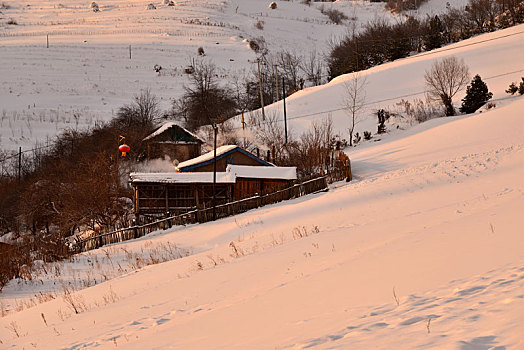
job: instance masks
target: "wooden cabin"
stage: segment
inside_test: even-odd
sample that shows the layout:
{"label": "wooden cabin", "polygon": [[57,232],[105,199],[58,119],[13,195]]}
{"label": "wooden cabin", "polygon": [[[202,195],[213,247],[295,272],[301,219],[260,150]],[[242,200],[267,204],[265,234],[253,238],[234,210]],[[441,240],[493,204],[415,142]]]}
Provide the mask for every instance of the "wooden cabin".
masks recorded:
{"label": "wooden cabin", "polygon": [[[225,172],[228,165],[262,166],[271,167],[274,165],[257,157],[253,154],[235,145],[226,145],[217,148],[216,152],[217,160],[217,172]],[[214,150],[198,157],[183,162],[178,164],[177,171],[182,172],[213,172],[214,154]]]}
{"label": "wooden cabin", "polygon": [[[135,215],[140,216],[153,216],[169,214],[174,215],[184,213],[199,208],[210,208],[213,204],[213,172],[177,172],[175,173],[130,173],[131,183],[134,189],[134,197]],[[241,199],[270,193],[291,186],[296,177],[296,167],[280,167],[246,166],[228,165],[226,171],[216,173],[216,201],[217,205]]]}
{"label": "wooden cabin", "polygon": [[197,157],[201,155],[201,145],[205,142],[198,137],[198,136],[177,124],[169,121],[158,128],[143,140],[147,145],[147,159],[163,158],[167,156],[172,160],[176,160],[182,162]]}

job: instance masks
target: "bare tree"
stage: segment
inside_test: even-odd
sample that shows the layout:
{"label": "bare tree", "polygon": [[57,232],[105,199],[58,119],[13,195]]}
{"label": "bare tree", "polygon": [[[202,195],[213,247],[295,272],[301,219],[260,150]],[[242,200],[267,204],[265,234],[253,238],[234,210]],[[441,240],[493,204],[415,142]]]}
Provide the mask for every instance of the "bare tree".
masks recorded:
{"label": "bare tree", "polygon": [[451,116],[455,115],[455,109],[452,102],[452,98],[462,89],[468,84],[470,77],[469,69],[463,60],[460,60],[453,56],[435,62],[429,71],[426,71],[425,75],[425,79],[428,90],[428,94],[431,99],[436,101],[440,100],[444,106],[446,111],[446,116]]}
{"label": "bare tree", "polygon": [[353,134],[356,126],[360,121],[360,112],[363,108],[365,104],[366,94],[365,88],[367,84],[367,79],[359,73],[357,72],[350,81],[345,82],[344,85],[345,92],[343,98],[343,107],[348,115],[349,117],[349,136],[350,146],[353,146]]}
{"label": "bare tree", "polygon": [[[266,115],[266,120],[262,121],[260,111],[256,111],[252,113],[251,112],[248,121],[248,125],[256,138],[256,143],[261,146],[270,150],[274,151],[273,157],[274,157],[273,161],[281,163],[286,153],[285,131],[284,131],[282,119],[275,111],[269,111]],[[288,143],[293,143],[291,132],[288,136]]]}
{"label": "bare tree", "polygon": [[181,99],[175,101],[173,105],[173,114],[180,119],[185,120],[185,126],[192,130],[204,125],[210,125],[214,123],[221,122],[228,119],[236,113],[236,100],[232,97],[228,88],[220,86],[218,82],[218,76],[216,72],[216,68],[214,64],[202,61],[195,63],[194,70],[191,76],[191,82],[190,86],[184,86],[185,93]]}
{"label": "bare tree", "polygon": [[288,89],[296,91],[303,87],[303,81],[300,76],[301,57],[293,52],[286,51],[282,51],[277,53],[275,60],[279,67],[281,71],[282,76],[285,78]]}
{"label": "bare tree", "polygon": [[322,84],[322,78],[324,67],[322,59],[318,56],[316,51],[314,49],[300,66],[301,70],[303,71],[306,76],[306,80],[312,83],[313,86],[317,86]]}
{"label": "bare tree", "polygon": [[126,105],[120,108],[117,113],[117,117],[114,122],[119,124],[128,126],[131,125],[139,125],[143,127],[151,125],[160,118],[161,114],[158,101],[155,95],[151,93],[150,89],[144,89],[139,95],[135,95],[133,103],[130,105]]}

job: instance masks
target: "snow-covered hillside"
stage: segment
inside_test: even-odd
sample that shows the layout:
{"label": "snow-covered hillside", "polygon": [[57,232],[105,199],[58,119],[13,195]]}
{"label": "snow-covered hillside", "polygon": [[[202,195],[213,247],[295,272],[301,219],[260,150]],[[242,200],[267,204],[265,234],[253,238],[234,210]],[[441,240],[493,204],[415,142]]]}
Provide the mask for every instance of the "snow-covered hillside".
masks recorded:
{"label": "snow-covered hillside", "polygon": [[[504,100],[508,95],[505,91],[511,82],[519,81],[524,72],[524,67],[520,58],[524,52],[524,26],[520,25],[509,29],[484,35],[437,49],[374,67],[364,72],[339,76],[326,85],[319,87],[313,87],[299,91],[285,100],[290,129],[297,134],[304,132],[316,121],[332,118],[335,131],[347,138],[349,123],[349,117],[344,107],[345,85],[357,76],[366,81],[361,93],[365,98],[364,108],[359,112],[360,118],[355,130],[361,134],[367,130],[373,133],[377,132],[377,122],[376,111],[381,107],[395,112],[400,108],[395,104],[402,100],[412,101],[417,98],[425,101],[426,88],[424,78],[425,71],[430,69],[434,62],[443,58],[453,56],[464,60],[472,75],[479,74],[494,94],[493,101]],[[266,108],[266,113],[275,113],[283,125],[283,107],[281,101]],[[465,88],[453,99],[457,107],[465,93]],[[403,121],[403,125],[410,122]]]}
{"label": "snow-covered hillside", "polygon": [[[497,107],[467,116],[435,119],[350,151],[355,181],[332,184],[331,191],[269,206],[211,223],[181,227],[90,252],[57,266],[50,265],[31,282],[13,281],[0,294],[3,307],[24,309],[0,318],[0,340],[3,348],[105,348],[247,349],[356,348],[515,349],[524,348],[524,232],[520,221],[524,207],[524,151],[523,96],[508,97],[502,90],[522,73],[503,74],[522,69],[522,26],[456,43],[460,48],[391,63],[366,72],[377,96],[411,95],[420,91],[423,73],[432,60],[454,54],[465,59],[472,71],[484,77],[500,75],[487,81]],[[327,86],[304,91],[289,101],[291,111],[297,114],[331,109],[341,77]],[[25,309],[31,300],[53,299]]]}
{"label": "snow-covered hillside", "polygon": [[[193,59],[198,58],[197,49],[203,47],[206,59],[215,63],[222,79],[240,72],[255,69],[255,54],[246,41],[263,36],[271,52],[286,50],[307,56],[314,50],[318,55],[327,53],[329,39],[339,38],[352,28],[358,30],[370,20],[383,17],[392,22],[400,18],[385,11],[384,4],[360,0],[305,4],[300,1],[279,1],[277,10],[268,9],[269,1],[251,0],[219,0],[175,1],[175,6],[166,6],[164,1],[124,0],[97,0],[100,12],[93,12],[90,7],[92,1],[78,0],[51,1],[47,0],[6,0],[0,14],[0,148],[10,150],[32,148],[36,142],[46,143],[65,128],[82,129],[95,126],[96,122],[110,120],[118,108],[131,101],[132,97],[148,87],[160,100],[162,108],[168,109],[173,98],[180,96],[187,79],[184,69]],[[349,18],[343,25],[334,25],[318,10],[321,6],[337,9],[345,13]],[[446,0],[430,0],[415,15],[423,16],[444,11]],[[453,6],[461,7],[467,0],[453,1]],[[164,67],[159,75],[153,68],[156,64]],[[150,2],[156,6],[155,10],[147,9]],[[50,48],[46,48],[48,34]],[[12,20],[18,24],[8,24]]]}
{"label": "snow-covered hillside", "polygon": [[[94,125],[97,120],[110,120],[118,108],[127,103],[143,89],[149,88],[160,100],[162,108],[168,109],[172,99],[180,96],[183,84],[188,82],[184,69],[194,59],[198,59],[197,48],[202,47],[208,60],[217,65],[223,78],[240,71],[254,69],[255,54],[249,47],[248,40],[263,36],[269,49],[274,52],[284,49],[303,54],[316,50],[319,54],[326,51],[329,38],[342,36],[348,27],[344,25],[334,25],[319,11],[317,3],[309,6],[298,2],[281,1],[275,11],[268,8],[269,2],[254,0],[228,0],[176,1],[174,6],[166,6],[163,1],[151,1],[157,8],[149,11],[146,0],[109,0],[97,1],[100,11],[95,13],[90,8],[91,1],[75,0],[55,1],[41,0],[35,1],[23,0],[19,1],[4,1],[10,8],[1,10],[0,29],[0,112],[2,116],[0,147],[6,149],[31,148],[37,140],[46,142],[46,135],[51,138],[64,128],[83,128]],[[331,5],[344,11],[355,20],[346,22],[347,26],[354,22],[359,26],[377,16],[396,17],[384,11],[384,5],[360,1],[352,2],[345,1]],[[156,64],[164,67],[159,75],[153,68]],[[7,25],[12,18],[18,25]],[[50,48],[45,47],[48,33]],[[254,27],[259,21],[263,29]]]}

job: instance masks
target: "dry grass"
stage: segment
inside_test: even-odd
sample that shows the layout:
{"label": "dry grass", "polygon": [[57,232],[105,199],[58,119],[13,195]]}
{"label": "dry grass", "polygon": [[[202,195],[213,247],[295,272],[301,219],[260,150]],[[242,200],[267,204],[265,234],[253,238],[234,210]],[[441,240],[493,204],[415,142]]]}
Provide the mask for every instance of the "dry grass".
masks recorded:
{"label": "dry grass", "polygon": [[21,336],[21,332],[19,327],[15,321],[12,321],[9,325],[5,327],[7,329],[14,333],[17,338],[18,338]]}

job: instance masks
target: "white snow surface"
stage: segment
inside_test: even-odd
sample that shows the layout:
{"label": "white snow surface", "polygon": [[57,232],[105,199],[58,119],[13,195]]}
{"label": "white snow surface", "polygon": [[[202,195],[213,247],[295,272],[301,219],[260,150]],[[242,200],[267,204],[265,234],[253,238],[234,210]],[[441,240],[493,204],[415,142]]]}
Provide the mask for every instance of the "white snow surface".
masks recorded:
{"label": "white snow surface", "polygon": [[[147,10],[147,0],[108,0],[97,2],[100,12],[92,12],[90,1],[80,0],[4,0],[7,8],[0,11],[0,148],[6,150],[31,149],[37,144],[46,144],[65,129],[85,130],[111,119],[120,107],[129,103],[141,90],[148,89],[158,98],[162,109],[170,108],[172,99],[182,96],[184,84],[190,82],[183,70],[194,60],[203,59],[216,65],[219,77],[224,79],[253,73],[256,68],[256,55],[249,47],[248,41],[263,36],[271,52],[275,53],[284,49],[307,57],[314,50],[319,56],[328,53],[328,41],[332,38],[341,38],[353,25],[357,31],[370,20],[383,17],[392,23],[400,18],[384,10],[384,3],[371,3],[359,0],[304,4],[300,1],[280,1],[276,10],[268,9],[268,2],[257,0],[217,0],[177,1],[175,6],[168,6],[162,1],[152,1],[157,10]],[[334,25],[319,10],[321,6],[342,11],[350,18],[344,25]],[[447,0],[432,0],[416,13],[422,17],[445,7]],[[452,1],[452,6],[462,6],[465,0]],[[197,50],[201,46],[205,51],[205,57],[198,56]],[[158,73],[152,68],[157,64],[163,69]],[[254,26],[259,22],[264,26],[262,30]],[[19,25],[6,24],[11,19]],[[46,47],[48,34],[50,48]]]}
{"label": "white snow surface", "polygon": [[[131,182],[135,183],[140,182],[174,183],[213,183],[213,172],[165,172],[163,173],[131,173],[130,176]],[[235,183],[236,178],[233,174],[225,172],[216,172],[216,183]]]}
{"label": "white snow surface", "polygon": [[173,122],[167,122],[163,124],[156,130],[151,134],[144,138],[143,141],[145,141],[155,137],[161,134],[168,129],[174,126],[177,126],[184,130],[184,131],[192,136],[197,139],[203,141],[198,136],[177,123]]}
{"label": "white snow surface", "polygon": [[281,179],[292,180],[297,179],[296,167],[278,167],[253,166],[233,165],[229,164],[226,169],[226,173],[230,173],[236,177],[245,178],[252,178],[275,179]]}
{"label": "white snow surface", "polygon": [[[524,307],[524,237],[520,221],[524,207],[524,127],[521,122],[524,98],[513,96],[492,110],[463,117],[442,119],[420,125],[403,137],[353,152],[355,181],[332,184],[330,191],[262,208],[212,223],[176,228],[80,255],[75,262],[61,265],[61,276],[56,278],[52,268],[31,282],[14,281],[0,294],[5,305],[57,287],[60,280],[67,285],[85,282],[86,276],[99,281],[96,285],[73,293],[77,302],[86,305],[87,311],[74,314],[60,294],[54,300],[17,312],[12,311],[0,320],[2,346],[7,349],[31,348],[126,348],[227,349],[376,348],[488,349],[497,348],[519,349],[523,347]],[[145,260],[159,245],[169,243],[187,249],[189,256],[136,270],[128,267],[138,256]],[[125,270],[116,278],[103,282],[102,275],[118,270],[118,266]]]}
{"label": "white snow surface", "polygon": [[[215,150],[213,150],[200,156],[180,163],[177,165],[177,169],[179,169],[208,161],[214,159]],[[236,145],[225,145],[216,148],[216,155],[217,157],[232,150],[239,147]]]}
{"label": "white snow surface", "polygon": [[[503,90],[522,76],[523,26],[483,35],[431,53],[389,63],[363,73],[368,77],[370,102],[422,92],[424,71],[436,60],[453,54],[465,60],[473,74],[479,73],[492,91],[495,107],[464,116],[434,119],[406,130],[398,130],[349,150],[355,180],[331,184],[330,191],[275,204],[210,223],[178,227],[76,256],[73,261],[45,265],[46,269],[30,281],[12,280],[1,293],[0,346],[6,349],[36,348],[51,349],[108,348],[146,349],[369,349],[523,349],[524,345],[524,232],[521,221],[524,210],[524,96],[508,96]],[[288,100],[291,117],[337,108],[342,81],[352,78],[346,75],[325,86],[301,91]],[[77,315],[63,296],[62,285],[72,290],[73,303],[82,309]],[[295,129],[320,118],[296,118]],[[49,294],[55,299],[24,307]],[[334,123],[343,123],[333,112]],[[156,264],[159,256],[167,262]]]}

